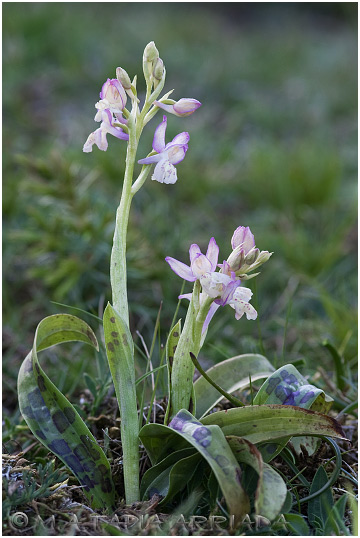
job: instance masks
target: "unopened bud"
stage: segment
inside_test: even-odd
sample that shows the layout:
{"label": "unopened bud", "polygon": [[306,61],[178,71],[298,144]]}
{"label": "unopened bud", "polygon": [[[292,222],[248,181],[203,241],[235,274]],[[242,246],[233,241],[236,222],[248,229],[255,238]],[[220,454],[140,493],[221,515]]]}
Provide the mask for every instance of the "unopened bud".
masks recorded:
{"label": "unopened bud", "polygon": [[131,87],[131,81],[129,76],[125,70],[120,67],[117,67],[116,70],[116,74],[117,80],[121,83],[125,90],[129,90]]}
{"label": "unopened bud", "polygon": [[149,62],[153,62],[154,61],[159,57],[159,53],[155,45],[154,41],[152,41],[146,45],[144,52],[144,59]]}
{"label": "unopened bud", "polygon": [[260,252],[258,248],[254,248],[250,250],[245,257],[245,264],[249,266],[253,264],[258,258]]}
{"label": "unopened bud", "polygon": [[154,66],[153,73],[154,78],[160,81],[162,78],[164,70],[164,65],[162,60],[158,57]]}
{"label": "unopened bud", "polygon": [[240,245],[234,249],[230,255],[227,261],[232,271],[237,272],[242,266],[244,264],[245,256],[244,249],[243,251],[242,245]]}

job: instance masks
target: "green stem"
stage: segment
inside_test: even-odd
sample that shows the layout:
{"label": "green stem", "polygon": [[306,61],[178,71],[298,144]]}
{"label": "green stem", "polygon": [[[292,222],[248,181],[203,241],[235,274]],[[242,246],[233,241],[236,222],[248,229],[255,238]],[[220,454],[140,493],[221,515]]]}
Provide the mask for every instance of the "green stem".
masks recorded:
{"label": "green stem", "polygon": [[[139,141],[144,125],[144,119],[153,101],[161,90],[165,81],[165,72],[163,79],[155,91],[151,95],[151,85],[147,80],[147,88],[146,99],[141,113],[139,113],[137,99],[132,100],[132,112],[126,114],[128,121],[127,127],[129,135],[129,139],[127,148],[126,163],[123,186],[120,202],[116,214],[116,219],[110,265],[110,278],[112,293],[112,300],[114,311],[119,315],[120,321],[129,330],[129,313],[127,291],[127,278],[126,255],[127,230],[132,199],[134,195],[141,187],[145,181],[150,170],[151,166],[144,166],[137,180],[133,183],[133,176],[137,150]],[[109,359],[110,367],[117,395],[121,418],[121,436],[123,451],[124,483],[126,502],[130,504],[139,500],[139,440],[138,435],[139,429],[135,383],[135,365],[133,347],[125,368],[119,359],[113,365]],[[128,338],[132,339],[130,331]]]}
{"label": "green stem", "polygon": [[202,346],[202,328],[213,299],[209,298],[201,305],[199,297],[200,287],[200,282],[196,281],[194,285],[192,296],[178,344],[174,356],[171,379],[171,416],[173,416],[181,409],[188,409],[194,407],[195,402],[192,402],[193,384],[193,379],[195,367],[191,359],[190,353],[197,356]]}
{"label": "green stem", "polygon": [[136,130],[134,114],[132,114],[128,120],[129,136],[129,140],[127,149],[126,164],[122,194],[116,215],[116,219],[110,265],[110,277],[112,292],[112,301],[115,308],[129,328],[129,317],[127,293],[126,251],[126,246],[127,230],[132,197],[131,189],[138,141],[136,134]]}

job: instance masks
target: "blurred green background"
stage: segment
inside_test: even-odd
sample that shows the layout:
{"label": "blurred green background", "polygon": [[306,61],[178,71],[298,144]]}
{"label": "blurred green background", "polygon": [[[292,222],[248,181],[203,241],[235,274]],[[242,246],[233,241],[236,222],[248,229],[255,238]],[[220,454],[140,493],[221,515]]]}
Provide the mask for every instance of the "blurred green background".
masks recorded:
{"label": "blurred green background", "polygon": [[[167,254],[188,263],[188,246],[195,241],[204,249],[212,235],[219,243],[221,260],[229,256],[231,235],[238,225],[250,226],[259,248],[275,252],[253,286],[259,322],[236,321],[230,307],[217,311],[200,358],[205,365],[244,352],[262,352],[276,365],[305,358],[305,373],[323,368],[331,378],[333,366],[321,342],[328,338],[346,359],[348,376],[355,367],[356,342],[357,146],[357,3],[267,3],[3,3],[3,253],[4,391],[6,414],[16,413],[16,376],[22,360],[31,347],[35,328],[43,316],[61,311],[77,313],[52,302],[60,302],[99,314],[110,297],[109,261],[115,215],[124,171],[125,143],[109,137],[109,151],[82,154],[83,142],[96,127],[93,119],[101,85],[121,65],[132,77],[137,73],[140,99],[144,89],[141,65],[143,47],[154,39],[167,69],[166,91],[175,88],[173,98],[190,97],[200,100],[204,105],[190,118],[168,117],[167,141],[184,129],[190,133],[189,151],[178,169],[178,183],[168,186],[149,181],[134,200],[131,216],[128,255],[132,330],[141,332],[149,348],[157,312],[163,300],[159,346],[155,346],[154,365],[159,359],[160,347],[165,341],[182,283],[163,260]],[[101,380],[107,368],[89,349],[82,347],[60,354],[49,351],[45,370],[69,396],[85,387],[84,370]],[[139,150],[139,159],[150,151],[154,129],[162,117],[159,113],[146,129]],[[85,318],[100,335],[99,326],[94,318]],[[182,304],[179,313],[184,318],[186,304]],[[139,365],[145,364],[139,353]]]}

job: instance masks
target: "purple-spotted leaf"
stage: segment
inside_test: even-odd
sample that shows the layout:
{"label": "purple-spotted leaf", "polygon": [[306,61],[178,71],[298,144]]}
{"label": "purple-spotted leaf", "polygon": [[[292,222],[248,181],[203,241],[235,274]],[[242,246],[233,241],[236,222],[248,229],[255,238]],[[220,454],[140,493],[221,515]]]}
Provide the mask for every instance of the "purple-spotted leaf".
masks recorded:
{"label": "purple-spotted leaf", "polygon": [[[291,364],[287,364],[274,372],[262,385],[254,400],[254,404],[273,404],[294,405],[326,414],[330,410],[333,400],[320,389],[308,383],[308,380],[300,374],[296,368]],[[304,446],[308,454],[311,455],[315,452],[319,444],[319,440],[312,437],[299,437],[292,440],[293,448],[300,454],[302,451],[301,447]]]}
{"label": "purple-spotted leaf", "polygon": [[346,439],[345,435],[339,423],[331,417],[295,406],[273,405],[253,405],[213,413],[201,419],[201,423],[206,426],[213,425],[218,425],[226,436],[233,435],[245,438],[254,444],[283,439],[288,437],[305,435],[324,436]]}
{"label": "purple-spotted leaf", "polygon": [[174,416],[168,427],[158,424],[150,424],[143,427],[140,431],[140,438],[146,449],[152,462],[158,461],[177,446],[177,449],[184,448],[190,444],[200,453],[210,466],[215,475],[226,501],[229,513],[235,516],[235,521],[240,521],[249,511],[250,507],[248,497],[240,482],[241,470],[219,427],[210,425],[206,427],[187,411],[183,409]]}
{"label": "purple-spotted leaf", "polygon": [[[249,385],[249,378],[253,381],[264,378],[274,372],[274,368],[264,356],[257,354],[244,354],[227,359],[217,364],[206,371],[210,378],[223,389],[230,394],[236,390],[242,389]],[[200,418],[213,408],[223,397],[202,375],[194,382],[194,389],[196,401],[196,417]]]}
{"label": "purple-spotted leaf", "polygon": [[98,350],[98,345],[95,335],[89,326],[77,317],[65,314],[59,314],[43,319],[38,326],[35,335],[33,348],[23,362],[19,372],[18,381],[19,407],[22,414],[30,429],[38,440],[57,456],[75,475],[83,487],[84,494],[90,499],[93,507],[103,509],[113,507],[115,491],[111,476],[109,462],[99,445],[74,408],[70,403],[49,379],[40,366],[36,352],[64,342],[77,341],[89,344]]}
{"label": "purple-spotted leaf", "polygon": [[[236,458],[239,463],[244,463],[252,467],[258,475],[258,480],[255,495],[255,515],[260,515],[265,517],[271,521],[275,519],[281,510],[285,500],[287,492],[286,484],[280,475],[269,465],[263,462],[261,454],[254,444],[242,438],[228,435],[227,440]],[[273,494],[276,490],[276,495]]]}
{"label": "purple-spotted leaf", "polygon": [[254,404],[258,405],[265,404],[273,404],[290,405],[302,407],[325,413],[329,411],[333,400],[320,389],[308,383],[308,380],[302,376],[292,364],[287,364],[274,372],[263,384],[254,399]]}

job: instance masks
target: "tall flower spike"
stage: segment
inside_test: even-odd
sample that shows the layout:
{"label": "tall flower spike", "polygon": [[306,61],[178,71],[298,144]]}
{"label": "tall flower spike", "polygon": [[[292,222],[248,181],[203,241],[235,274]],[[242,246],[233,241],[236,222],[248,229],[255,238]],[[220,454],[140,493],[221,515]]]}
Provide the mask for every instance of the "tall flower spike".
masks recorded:
{"label": "tall flower spike", "polygon": [[183,98],[178,101],[171,104],[162,103],[161,101],[154,101],[155,105],[169,113],[173,114],[177,116],[182,117],[188,116],[194,113],[202,104],[202,103],[195,99],[189,98]]}
{"label": "tall flower spike", "polygon": [[156,129],[155,132],[152,147],[157,154],[145,158],[138,161],[139,164],[151,164],[156,163],[152,179],[161,183],[172,184],[177,181],[177,172],[175,166],[183,160],[188,149],[188,142],[190,137],[187,132],[183,132],[175,136],[171,143],[165,144],[165,135],[167,124],[167,120],[166,116],[163,116],[163,120]]}
{"label": "tall flower spike", "polygon": [[189,249],[190,259],[190,266],[187,265],[171,257],[166,257],[165,259],[175,273],[182,278],[188,281],[193,282],[199,279],[208,272],[211,272],[215,270],[217,264],[219,252],[219,248],[214,238],[212,237],[209,242],[206,255],[202,254],[201,250],[197,244],[192,244]]}
{"label": "tall flower spike", "polygon": [[115,127],[113,124],[113,116],[109,110],[103,110],[101,113],[101,119],[102,121],[100,127],[95,131],[90,134],[83,147],[83,152],[91,152],[93,144],[97,145],[100,150],[105,151],[107,150],[108,146],[107,138],[106,137],[108,133],[120,139],[124,140],[128,140],[129,136],[119,127]]}

